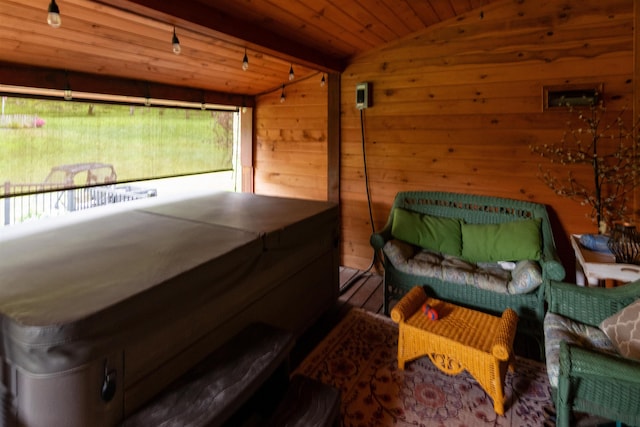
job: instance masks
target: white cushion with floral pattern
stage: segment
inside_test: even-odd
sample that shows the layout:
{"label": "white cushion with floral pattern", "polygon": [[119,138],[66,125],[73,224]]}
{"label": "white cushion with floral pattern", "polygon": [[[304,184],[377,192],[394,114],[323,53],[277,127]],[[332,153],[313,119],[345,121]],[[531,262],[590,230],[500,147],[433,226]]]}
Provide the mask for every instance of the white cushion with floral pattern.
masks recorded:
{"label": "white cushion with floral pattern", "polygon": [[386,243],[383,249],[386,256],[395,268],[400,271],[409,274],[439,279],[448,282],[469,285],[482,289],[505,294],[515,294],[531,292],[543,283],[538,263],[534,261],[522,261],[517,263],[513,272],[503,269],[499,263],[470,263],[459,257],[423,249],[398,239],[392,239]]}
{"label": "white cushion with floral pattern", "polygon": [[545,352],[547,371],[551,387],[557,388],[558,384],[559,371],[560,343],[562,341],[588,349],[596,350],[612,354],[617,354],[616,350],[612,343],[602,331],[596,327],[577,322],[563,316],[551,312],[547,312],[544,319]]}

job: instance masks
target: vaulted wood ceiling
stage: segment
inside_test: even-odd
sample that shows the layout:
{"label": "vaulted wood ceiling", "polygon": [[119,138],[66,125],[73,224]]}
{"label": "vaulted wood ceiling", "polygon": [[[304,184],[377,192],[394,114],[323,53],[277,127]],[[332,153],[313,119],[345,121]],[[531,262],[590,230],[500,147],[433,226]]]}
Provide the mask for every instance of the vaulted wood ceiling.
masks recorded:
{"label": "vaulted wood ceiling", "polygon": [[[256,95],[277,89],[288,82],[289,69],[293,67],[295,79],[316,78],[320,81],[322,72],[341,72],[354,56],[454,17],[461,19],[468,13],[480,13],[482,7],[494,0],[179,0],[57,0],[63,25],[55,30],[46,24],[47,8],[50,0],[0,0],[0,59],[4,62],[181,86],[231,94]],[[182,48],[180,56],[172,53],[171,42],[174,26]],[[245,49],[249,60],[249,70],[243,71],[241,67]]]}

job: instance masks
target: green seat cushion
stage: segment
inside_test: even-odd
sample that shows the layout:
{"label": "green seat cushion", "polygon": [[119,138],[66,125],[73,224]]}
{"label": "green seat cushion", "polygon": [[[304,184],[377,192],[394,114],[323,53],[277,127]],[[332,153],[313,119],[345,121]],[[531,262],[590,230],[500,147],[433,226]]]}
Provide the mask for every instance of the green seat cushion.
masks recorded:
{"label": "green seat cushion", "polygon": [[461,255],[462,248],[461,231],[461,220],[455,218],[437,217],[410,211],[399,208],[395,208],[393,217],[392,228],[392,234],[395,238],[429,250],[457,256]]}
{"label": "green seat cushion", "polygon": [[462,257],[471,262],[486,262],[532,260],[541,260],[541,219],[522,220],[497,224],[461,224],[462,242]]}

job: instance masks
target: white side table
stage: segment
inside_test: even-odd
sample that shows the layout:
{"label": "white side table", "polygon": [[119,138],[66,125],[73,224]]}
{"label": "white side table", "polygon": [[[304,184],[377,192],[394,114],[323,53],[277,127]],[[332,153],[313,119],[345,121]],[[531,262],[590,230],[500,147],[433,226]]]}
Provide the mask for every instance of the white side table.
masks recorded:
{"label": "white side table", "polygon": [[631,264],[616,263],[614,254],[592,251],[579,244],[581,235],[571,235],[571,243],[573,247],[576,258],[576,283],[581,286],[600,286],[603,282],[605,287],[614,287],[616,282],[628,283],[640,279],[640,266]]}

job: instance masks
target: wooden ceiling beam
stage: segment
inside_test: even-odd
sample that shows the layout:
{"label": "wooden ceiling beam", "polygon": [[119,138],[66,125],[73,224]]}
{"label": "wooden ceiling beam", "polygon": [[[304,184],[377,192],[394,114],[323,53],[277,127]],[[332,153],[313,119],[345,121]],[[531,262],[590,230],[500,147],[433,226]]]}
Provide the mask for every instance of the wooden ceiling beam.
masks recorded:
{"label": "wooden ceiling beam", "polygon": [[255,24],[240,20],[197,1],[191,0],[174,1],[158,0],[92,0],[92,1],[114,7],[193,31],[203,33],[224,41],[269,55],[290,62],[327,72],[342,72],[346,67],[346,61],[297,42],[294,33],[290,39],[256,26]]}
{"label": "wooden ceiling beam", "polygon": [[135,97],[188,102],[199,104],[203,102],[218,105],[255,107],[255,97],[247,95],[241,95],[162,84],[144,81],[102,76],[92,74],[48,68],[28,66],[4,62],[0,62],[0,83],[8,85],[44,89],[63,90],[68,87],[74,92],[78,92]]}

